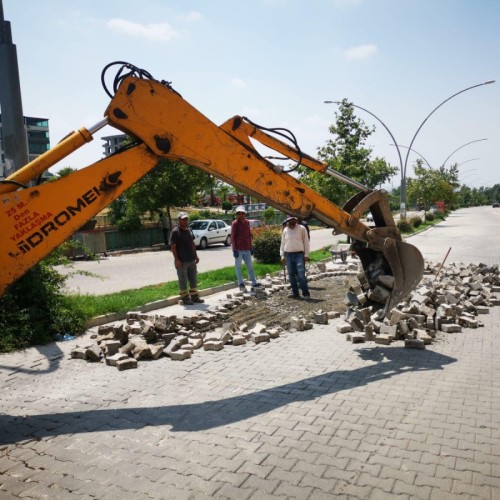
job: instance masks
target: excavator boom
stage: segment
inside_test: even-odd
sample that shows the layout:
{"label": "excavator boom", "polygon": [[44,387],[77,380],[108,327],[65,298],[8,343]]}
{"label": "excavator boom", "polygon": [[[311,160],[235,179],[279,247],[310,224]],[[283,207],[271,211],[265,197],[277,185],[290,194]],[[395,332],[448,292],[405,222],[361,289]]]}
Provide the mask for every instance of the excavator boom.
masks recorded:
{"label": "excavator boom", "polygon": [[[355,242],[371,289],[377,288],[379,275],[392,274],[395,283],[385,308],[394,305],[416,286],[423,273],[423,259],[416,248],[403,242],[391,214],[385,192],[372,190],[330,169],[324,164],[268,134],[244,118],[236,116],[217,126],[186,101],[168,85],[132,72],[120,79],[105,114],[104,121],[138,140],[138,144],[53,182],[19,189],[19,184],[26,184],[76,149],[91,140],[91,133],[86,128],[72,133],[59,145],[8,178],[0,187],[0,225],[4,228],[0,256],[0,294],[30,268],[67,239],[89,220],[156,165],[161,158],[179,161],[202,170],[288,214],[303,218],[316,218],[340,233],[348,234]],[[259,153],[251,141],[256,141],[309,168],[335,177],[360,189],[359,193],[342,208],[320,195]],[[366,210],[373,211],[376,227],[369,227],[359,220]]]}

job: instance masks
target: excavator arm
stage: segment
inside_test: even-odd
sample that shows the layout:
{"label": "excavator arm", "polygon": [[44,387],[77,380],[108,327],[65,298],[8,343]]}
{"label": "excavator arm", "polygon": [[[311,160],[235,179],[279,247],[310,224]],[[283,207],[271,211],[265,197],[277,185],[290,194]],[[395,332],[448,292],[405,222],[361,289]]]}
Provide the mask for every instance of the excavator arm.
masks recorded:
{"label": "excavator arm", "polygon": [[[161,158],[179,161],[202,170],[288,214],[307,219],[313,217],[334,228],[336,233],[344,233],[353,238],[372,290],[377,287],[379,275],[392,275],[395,282],[386,308],[394,305],[416,286],[423,273],[423,260],[417,248],[403,242],[391,214],[385,192],[372,190],[331,169],[326,165],[267,133],[244,118],[236,116],[217,126],[181,97],[170,85],[131,71],[128,75],[120,78],[102,122],[92,129],[81,129],[71,134],[58,145],[17,172],[0,184],[0,223],[3,230],[0,258],[0,293],[79,229],[83,225],[156,165]],[[33,187],[18,188],[28,183],[66,156],[92,139],[92,134],[105,124],[109,124],[135,138],[139,143],[58,180]],[[331,202],[261,155],[254,146],[253,140],[311,169],[330,175],[359,189],[359,193],[342,208]],[[369,227],[359,220],[368,209],[374,214],[375,227]]]}

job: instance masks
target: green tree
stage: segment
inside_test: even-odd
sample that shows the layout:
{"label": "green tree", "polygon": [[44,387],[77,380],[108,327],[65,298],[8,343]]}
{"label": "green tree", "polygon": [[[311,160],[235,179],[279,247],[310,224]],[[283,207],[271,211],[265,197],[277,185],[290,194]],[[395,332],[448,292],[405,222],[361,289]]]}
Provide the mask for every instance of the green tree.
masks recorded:
{"label": "green tree", "polygon": [[193,167],[178,162],[162,159],[154,168],[132,186],[110,206],[112,222],[125,231],[139,228],[143,220],[154,220],[158,217],[167,217],[169,221],[169,226],[172,227],[170,208],[174,206],[184,206],[192,203],[201,187],[210,186],[213,182],[213,177]]}
{"label": "green tree", "polygon": [[424,166],[423,161],[418,159],[414,167],[414,177],[407,179],[407,197],[409,202],[414,205],[423,204],[426,211],[438,201],[444,201],[447,207],[451,208],[456,204],[457,196],[456,190],[459,185],[457,178],[457,170],[454,166],[449,169],[442,168],[436,169]]}
{"label": "green tree", "polygon": [[[373,189],[386,182],[397,172],[397,168],[390,165],[382,158],[371,159],[372,149],[365,146],[366,140],[375,131],[375,127],[370,128],[360,119],[354,115],[354,106],[347,99],[343,99],[339,107],[339,111],[335,113],[336,122],[328,128],[330,133],[334,135],[334,139],[329,139],[324,146],[318,149],[318,158],[331,168]],[[337,204],[342,205],[358,190],[325,174],[313,171],[302,167],[300,171],[300,178],[313,189]]]}

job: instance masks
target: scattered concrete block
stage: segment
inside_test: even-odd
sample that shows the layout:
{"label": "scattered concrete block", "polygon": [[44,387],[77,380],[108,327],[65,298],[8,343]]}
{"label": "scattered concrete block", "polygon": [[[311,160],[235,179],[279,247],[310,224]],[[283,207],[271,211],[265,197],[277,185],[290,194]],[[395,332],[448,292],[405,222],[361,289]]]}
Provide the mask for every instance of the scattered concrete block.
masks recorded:
{"label": "scattered concrete block", "polygon": [[446,333],[457,333],[462,331],[462,327],[460,325],[456,324],[442,324],[441,327],[442,331]]}
{"label": "scattered concrete block", "polygon": [[269,335],[266,333],[252,333],[251,336],[251,340],[256,344],[264,342],[268,342],[270,339]]}
{"label": "scattered concrete block", "polygon": [[405,340],[405,348],[420,349],[425,349],[425,344],[423,340],[421,339],[409,339]]}
{"label": "scattered concrete block", "polygon": [[187,359],[189,359],[192,355],[192,351],[186,348],[182,348],[176,351],[175,351],[170,354],[170,358],[174,361],[181,361]]}
{"label": "scattered concrete block", "polygon": [[85,353],[85,359],[88,361],[95,362],[99,362],[101,359],[101,351],[100,347],[96,344],[94,344],[86,348]]}
{"label": "scattered concrete block", "polygon": [[203,343],[203,349],[206,351],[217,351],[221,350],[225,347],[224,346],[223,342],[219,341],[208,341]]}
{"label": "scattered concrete block", "polygon": [[137,360],[133,358],[128,358],[126,359],[120,360],[116,362],[116,366],[119,371],[121,371],[129,369],[137,368],[138,364]]}
{"label": "scattered concrete block", "polygon": [[107,356],[105,361],[107,366],[116,366],[118,361],[123,361],[121,360],[129,359],[129,356],[125,354],[121,353],[117,353],[113,355],[108,357]]}
{"label": "scattered concrete block", "polygon": [[246,338],[240,335],[234,335],[232,338],[232,345],[237,346],[246,344]]}
{"label": "scattered concrete block", "polygon": [[376,344],[386,345],[390,345],[392,341],[392,337],[388,335],[384,334],[380,334],[376,336],[374,340]]}
{"label": "scattered concrete block", "polygon": [[337,332],[341,333],[345,333],[352,332],[353,330],[352,326],[348,323],[346,322],[344,322],[337,325]]}

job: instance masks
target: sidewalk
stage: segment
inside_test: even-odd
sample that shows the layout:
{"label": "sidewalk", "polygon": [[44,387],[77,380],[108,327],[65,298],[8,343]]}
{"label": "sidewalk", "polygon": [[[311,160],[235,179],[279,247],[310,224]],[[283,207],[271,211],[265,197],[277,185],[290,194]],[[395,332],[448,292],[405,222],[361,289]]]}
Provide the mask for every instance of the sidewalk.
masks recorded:
{"label": "sidewalk", "polygon": [[[477,498],[493,500],[500,497],[500,370],[497,359],[500,346],[500,306],[481,318],[486,327],[449,335],[423,351],[408,350],[397,345],[351,344],[335,328],[336,320],[304,332],[289,332],[267,344],[226,347],[220,352],[200,351],[184,362],[172,362],[167,358],[139,364],[139,369],[120,372],[104,365],[68,359],[70,350],[83,340],[68,341],[0,356],[1,413],[0,418],[0,498],[100,499],[269,498],[399,498]],[[219,292],[198,307],[209,307],[228,292]],[[185,308],[175,305],[157,313],[174,314]]]}

